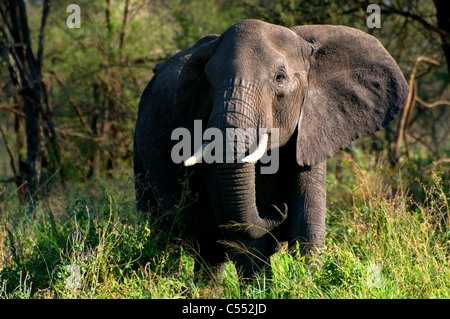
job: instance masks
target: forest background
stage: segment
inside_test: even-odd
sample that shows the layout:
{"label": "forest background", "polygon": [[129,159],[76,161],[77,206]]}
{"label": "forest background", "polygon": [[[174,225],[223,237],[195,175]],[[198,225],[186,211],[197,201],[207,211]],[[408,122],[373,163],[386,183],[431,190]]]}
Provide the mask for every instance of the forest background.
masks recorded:
{"label": "forest background", "polygon": [[[273,257],[274,277],[257,281],[242,290],[231,264],[227,269],[221,296],[226,298],[371,297],[450,297],[450,232],[449,209],[450,145],[449,135],[450,111],[450,17],[445,10],[445,0],[334,1],[266,0],[107,0],[101,1],[1,0],[0,8],[0,298],[109,298],[114,297],[167,298],[205,298],[215,296],[210,281],[194,281],[192,258],[175,246],[167,244],[162,250],[157,231],[137,216],[134,204],[132,164],[132,142],[140,95],[151,77],[154,66],[208,34],[220,34],[234,23],[247,18],[254,18],[281,25],[324,24],[344,25],[360,29],[377,37],[398,63],[411,87],[411,93],[401,113],[388,128],[360,140],[328,161],[328,235],[323,268],[315,273],[308,272],[301,259],[284,252]],[[377,4],[380,27],[370,27],[374,11],[367,11],[369,4]],[[79,23],[74,15],[79,12]]]}

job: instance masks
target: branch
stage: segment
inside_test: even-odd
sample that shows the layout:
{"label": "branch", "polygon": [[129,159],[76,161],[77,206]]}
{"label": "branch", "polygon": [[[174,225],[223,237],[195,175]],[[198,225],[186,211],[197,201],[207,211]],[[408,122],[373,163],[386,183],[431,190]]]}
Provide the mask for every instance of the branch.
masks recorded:
{"label": "branch", "polygon": [[130,22],[134,20],[134,18],[138,15],[140,11],[144,6],[148,6],[148,4],[149,0],[144,0],[146,1],[142,1],[142,3],[135,9],[133,14],[131,16],[129,20]]}
{"label": "branch", "polygon": [[[35,65],[36,60],[34,56],[32,51],[31,38],[30,31],[28,23],[26,9],[24,1],[16,1],[19,16],[18,19],[19,26],[22,39],[25,44],[25,55],[24,62],[26,59],[31,76],[32,79],[38,79],[37,75],[39,70],[36,70]],[[31,89],[32,87],[32,83],[28,83]]]}
{"label": "branch", "polygon": [[50,72],[56,81],[60,86],[62,90],[67,97],[68,104],[72,105],[72,106],[78,116],[79,119],[81,123],[90,135],[94,135],[94,133],[91,128],[88,124],[80,108],[71,100],[71,96],[70,95],[67,91],[66,87],[65,87],[63,82],[57,74],[56,72],[52,71],[50,71]]}
{"label": "branch", "polygon": [[5,105],[0,105],[0,110],[5,110],[13,113],[21,117],[25,118],[25,114],[24,113],[20,111],[15,109],[14,106],[22,106],[20,105],[9,106]]}
{"label": "branch", "polygon": [[106,0],[106,5],[105,14],[106,24],[109,36],[112,32],[111,15],[111,0]]}
{"label": "branch", "polygon": [[43,9],[41,22],[39,34],[38,43],[37,62],[40,70],[42,63],[42,58],[44,47],[44,30],[46,22],[50,9],[50,5],[49,0],[45,0],[43,4]]}
{"label": "branch", "polygon": [[394,148],[393,153],[393,157],[396,162],[399,156],[400,146],[403,139],[404,145],[405,143],[406,154],[409,160],[409,153],[407,141],[406,136],[406,129],[410,115],[414,105],[417,98],[416,83],[415,85],[417,67],[420,62],[425,62],[436,66],[440,64],[435,60],[428,58],[424,56],[420,56],[416,58],[416,59],[412,68],[410,76],[408,83],[410,90],[405,104],[402,110],[401,116],[398,127],[397,138]]}
{"label": "branch", "polygon": [[124,10],[122,20],[122,24],[119,36],[119,50],[123,49],[125,34],[126,23],[127,25],[130,9],[130,5],[131,1],[130,0],[126,0],[124,7]]}
{"label": "branch", "polygon": [[55,128],[55,131],[59,133],[59,134],[71,136],[78,137],[90,140],[98,143],[106,139],[106,137],[94,137],[81,133],[72,131],[68,131],[63,128]]}
{"label": "branch", "polygon": [[427,102],[426,102],[423,100],[418,96],[415,97],[418,102],[425,107],[430,108],[432,108],[438,105],[445,105],[450,106],[450,101],[443,100],[439,100],[431,103]]}
{"label": "branch", "polygon": [[418,15],[408,11],[404,11],[393,7],[388,5],[385,3],[381,3],[382,6],[386,8],[381,10],[382,13],[393,13],[398,14],[405,17],[410,18],[420,23],[426,28],[441,35],[441,36],[448,37],[449,35],[446,31],[432,24],[422,17]]}
{"label": "branch", "polygon": [[5,146],[7,151],[10,158],[10,161],[11,167],[13,171],[15,177],[17,178],[18,175],[15,166],[14,161],[14,157],[11,150],[9,146],[9,144],[6,138],[6,136],[1,126],[0,127],[0,134],[1,134],[4,141]]}
{"label": "branch", "polygon": [[26,86],[26,82],[31,84],[31,80],[25,70],[22,62],[16,51],[15,47],[26,47],[26,45],[21,43],[16,43],[12,32],[11,31],[11,27],[6,23],[7,19],[3,12],[0,9],[4,23],[0,25],[1,26],[0,30],[2,31],[4,39],[8,40],[6,47],[8,48],[7,53],[8,59],[7,59],[16,77],[16,80],[21,88],[23,88]]}

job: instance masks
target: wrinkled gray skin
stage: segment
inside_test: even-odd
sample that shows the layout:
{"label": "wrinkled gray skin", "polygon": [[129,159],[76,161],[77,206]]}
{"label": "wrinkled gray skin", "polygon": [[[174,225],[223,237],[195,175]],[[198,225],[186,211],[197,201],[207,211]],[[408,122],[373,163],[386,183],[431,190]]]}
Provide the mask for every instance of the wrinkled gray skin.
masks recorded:
{"label": "wrinkled gray skin", "polygon": [[[245,20],[230,27],[224,34],[207,36],[190,48],[180,52],[155,68],[155,74],[142,95],[135,132],[134,155],[137,207],[140,212],[153,211],[154,217],[164,215],[164,227],[176,236],[183,236],[185,242],[194,243],[198,258],[220,274],[227,254],[231,256],[242,276],[249,277],[264,269],[270,256],[274,253],[281,242],[288,242],[291,246],[299,242],[303,254],[315,253],[325,242],[326,184],[326,159],[356,139],[387,126],[399,111],[406,99],[409,88],[395,61],[375,38],[358,30],[341,26],[298,26],[290,29],[254,20]],[[187,127],[193,134],[193,124],[196,119],[203,119],[203,129],[214,127],[224,130],[231,127],[240,128],[256,127],[280,129],[280,168],[275,175],[259,175],[259,163],[232,164],[202,163],[187,168],[171,161],[171,149],[178,141],[171,141],[171,133],[177,127]],[[177,217],[171,212],[179,203],[184,187],[193,199]],[[219,227],[238,222],[251,227]],[[244,254],[231,246],[243,246],[248,251]],[[180,185],[187,175],[190,183]]]}

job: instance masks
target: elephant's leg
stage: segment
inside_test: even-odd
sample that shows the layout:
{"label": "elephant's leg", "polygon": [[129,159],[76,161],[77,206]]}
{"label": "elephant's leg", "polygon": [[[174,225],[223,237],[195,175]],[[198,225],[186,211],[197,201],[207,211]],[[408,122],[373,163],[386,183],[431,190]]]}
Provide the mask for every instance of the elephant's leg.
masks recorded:
{"label": "elephant's leg", "polygon": [[[208,291],[209,289],[208,297],[216,298],[220,298],[222,294],[223,290],[223,275],[226,263],[225,261],[217,262],[218,263],[205,262],[205,260],[199,258],[199,256],[196,256],[194,266],[194,282],[205,282],[205,279],[208,284]],[[200,280],[201,277],[204,280]]]}
{"label": "elephant's leg", "polygon": [[194,271],[196,277],[205,276],[210,280],[217,283],[221,284],[223,281],[223,275],[225,267],[226,262],[222,260],[223,261],[210,261],[206,260],[201,256],[195,256]]}
{"label": "elephant's leg", "polygon": [[238,275],[246,282],[254,279],[263,274],[267,278],[271,278],[270,254],[271,256],[272,251],[271,247],[273,246],[272,240],[268,237],[272,235],[267,235],[259,239],[250,241],[245,240],[231,243],[232,247],[230,247],[230,253],[232,254],[232,258],[235,264]]}
{"label": "elephant's leg", "polygon": [[[210,241],[199,244],[197,246],[191,253],[195,260],[194,267],[195,281],[202,277],[214,284],[222,284],[223,280],[223,275],[225,267],[226,262],[226,258],[225,251],[216,241],[210,240]],[[220,294],[220,291],[216,289],[218,293]]]}
{"label": "elephant's leg", "polygon": [[298,242],[303,256],[310,256],[316,253],[324,245],[326,232],[325,220],[326,210],[326,163],[325,161],[316,165],[308,167],[295,167],[296,187],[289,210],[287,223],[289,228],[290,248]]}

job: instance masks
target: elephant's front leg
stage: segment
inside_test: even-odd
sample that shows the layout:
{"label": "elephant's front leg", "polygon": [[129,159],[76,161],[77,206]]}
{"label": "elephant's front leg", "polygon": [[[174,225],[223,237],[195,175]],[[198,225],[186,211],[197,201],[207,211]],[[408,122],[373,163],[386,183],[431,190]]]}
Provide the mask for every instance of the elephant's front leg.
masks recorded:
{"label": "elephant's front leg", "polygon": [[270,234],[262,237],[256,240],[245,240],[233,243],[235,247],[232,252],[232,258],[235,264],[239,276],[246,282],[250,282],[259,276],[264,274],[265,278],[271,278],[272,274],[270,264],[270,257],[274,251],[274,242],[273,238]]}
{"label": "elephant's front leg", "polygon": [[292,195],[292,201],[289,207],[288,220],[286,220],[289,231],[289,246],[292,247],[298,242],[300,247],[302,256],[306,255],[307,257],[318,252],[319,248],[323,247],[325,241],[326,229],[325,223],[326,207],[326,161],[312,166],[304,167],[295,166],[295,190]]}

